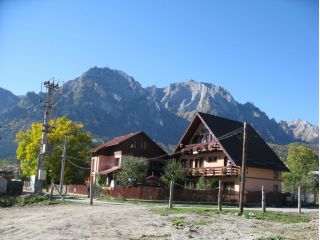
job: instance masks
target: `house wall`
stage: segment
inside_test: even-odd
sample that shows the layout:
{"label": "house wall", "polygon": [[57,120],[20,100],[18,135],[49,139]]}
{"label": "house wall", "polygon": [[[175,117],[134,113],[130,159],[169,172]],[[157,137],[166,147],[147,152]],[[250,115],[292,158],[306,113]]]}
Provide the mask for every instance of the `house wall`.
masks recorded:
{"label": "house wall", "polygon": [[[217,152],[215,152],[201,153],[193,155],[183,155],[179,158],[179,162],[180,161],[186,160],[186,168],[195,168],[196,161],[194,160],[203,160],[203,166],[201,167],[221,167],[225,166],[225,162],[224,158],[227,156],[221,151]],[[209,162],[209,157],[210,157],[214,160],[211,162]],[[193,160],[192,166],[190,166],[190,161]],[[214,159],[216,156],[217,160],[215,161]]]}
{"label": "house wall", "polygon": [[277,186],[277,191],[281,193],[281,186],[282,180],[281,171],[278,171],[278,173],[275,173],[275,171],[271,169],[265,169],[248,167],[247,170],[246,187],[244,188],[248,191],[261,191],[261,186],[264,186],[264,190],[267,192],[271,192],[275,190],[273,186]]}

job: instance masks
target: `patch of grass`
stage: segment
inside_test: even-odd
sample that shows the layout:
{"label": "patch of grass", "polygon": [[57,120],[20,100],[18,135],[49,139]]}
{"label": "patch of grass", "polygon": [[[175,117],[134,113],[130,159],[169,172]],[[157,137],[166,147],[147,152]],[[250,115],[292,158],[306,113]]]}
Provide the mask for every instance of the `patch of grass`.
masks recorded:
{"label": "patch of grass", "polygon": [[165,233],[160,235],[150,234],[144,234],[139,238],[138,239],[138,240],[147,239],[151,239],[162,238],[166,238],[171,237],[171,234],[169,233]]}
{"label": "patch of grass", "polygon": [[279,236],[271,237],[262,237],[255,239],[258,240],[284,240],[286,239],[282,236],[278,235]]}
{"label": "patch of grass", "polygon": [[208,225],[214,223],[211,221],[207,221],[202,220],[198,221],[194,221],[193,220],[192,225],[197,226],[203,226]]}
{"label": "patch of grass", "polygon": [[176,227],[183,227],[186,223],[183,219],[179,218],[175,219],[172,220],[172,225]]}
{"label": "patch of grass", "polygon": [[[57,200],[50,200],[48,195],[37,196],[33,195],[27,195],[29,196],[10,197],[1,197],[0,200],[0,207],[15,207],[13,206],[21,207],[29,205],[49,205],[61,203],[63,201]],[[63,203],[67,203],[65,202],[63,202]]]}
{"label": "patch of grass", "polygon": [[[286,223],[290,223],[309,222],[310,218],[308,215],[304,214],[291,213],[273,212],[268,212],[264,213],[260,211],[253,211],[245,210],[243,217],[250,219],[256,219],[266,221],[270,221]],[[227,214],[236,215],[239,210],[225,209],[221,212],[218,211],[218,209],[206,208],[175,208],[171,209],[165,208],[156,208],[151,210],[162,216],[166,216],[174,214],[194,214],[204,216],[208,216],[220,214]]]}
{"label": "patch of grass", "polygon": [[30,195],[32,196],[24,197],[17,198],[17,202],[16,205],[21,206],[31,205],[38,204],[49,205],[50,201],[49,197],[48,195],[36,196]]}
{"label": "patch of grass", "polygon": [[286,223],[293,223],[308,222],[310,221],[310,217],[304,214],[291,213],[271,212],[272,211],[264,213],[259,211],[246,211],[245,210],[244,215],[246,218],[253,218],[266,221],[272,221]]}

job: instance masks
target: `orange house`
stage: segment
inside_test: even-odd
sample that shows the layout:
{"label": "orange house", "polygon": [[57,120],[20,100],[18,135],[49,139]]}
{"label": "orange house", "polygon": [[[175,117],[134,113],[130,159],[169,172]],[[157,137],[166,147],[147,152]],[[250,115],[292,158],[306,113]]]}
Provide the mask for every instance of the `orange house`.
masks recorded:
{"label": "orange house", "polygon": [[[206,180],[215,178],[222,181],[224,189],[237,192],[240,192],[240,177],[242,158],[243,134],[243,123],[199,112],[195,117],[183,135],[176,148],[173,155],[180,161],[188,177],[189,181],[195,184],[198,180],[200,176],[204,176]],[[263,185],[266,192],[281,192],[282,180],[282,171],[289,171],[287,167],[272,150],[264,140],[259,135],[252,126],[247,125],[247,145],[246,172],[245,191],[260,191]]]}

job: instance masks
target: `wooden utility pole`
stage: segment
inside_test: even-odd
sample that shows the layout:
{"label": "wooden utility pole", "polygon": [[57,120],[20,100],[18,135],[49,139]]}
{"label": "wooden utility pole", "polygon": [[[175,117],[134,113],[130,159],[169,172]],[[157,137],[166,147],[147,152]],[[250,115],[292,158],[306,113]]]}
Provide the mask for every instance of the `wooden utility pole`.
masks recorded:
{"label": "wooden utility pole", "polygon": [[301,214],[301,187],[299,184],[298,189],[298,213]]}
{"label": "wooden utility pole", "polygon": [[47,135],[49,131],[49,123],[52,111],[53,103],[52,97],[53,97],[54,90],[58,89],[58,84],[55,84],[54,79],[51,83],[50,79],[49,81],[44,82],[44,86],[48,89],[47,96],[47,98],[45,102],[44,111],[44,117],[42,127],[42,135],[41,146],[39,154],[37,170],[37,176],[36,174],[34,193],[38,195],[42,194],[43,184],[43,183],[46,179],[46,172],[44,169],[44,164],[47,151],[48,139]]}
{"label": "wooden utility pole", "polygon": [[218,209],[221,213],[222,209],[221,199],[222,187],[221,180],[219,180],[219,184],[218,197]]}
{"label": "wooden utility pole", "polygon": [[66,146],[67,140],[65,136],[64,140],[63,151],[61,162],[61,166],[60,181],[60,191],[62,194],[64,179],[64,171],[65,167],[66,155]]}
{"label": "wooden utility pole", "polygon": [[261,200],[262,208],[262,212],[266,212],[266,207],[265,194],[264,187],[263,185],[261,189],[262,193],[262,202]]}
{"label": "wooden utility pole", "polygon": [[53,192],[54,188],[53,184],[54,186],[54,181],[52,177],[51,182],[50,195],[50,201],[51,201],[53,197]]}
{"label": "wooden utility pole", "polygon": [[172,180],[170,183],[170,188],[169,203],[169,208],[172,209],[172,205],[173,195],[174,182]]}
{"label": "wooden utility pole", "polygon": [[239,209],[239,214],[242,215],[243,213],[243,208],[244,202],[243,204],[244,198],[245,187],[246,173],[246,157],[247,139],[247,124],[248,123],[244,122],[243,141],[242,153],[242,157],[241,176],[241,181],[240,190]]}
{"label": "wooden utility pole", "polygon": [[91,174],[90,179],[90,205],[93,205],[93,177]]}

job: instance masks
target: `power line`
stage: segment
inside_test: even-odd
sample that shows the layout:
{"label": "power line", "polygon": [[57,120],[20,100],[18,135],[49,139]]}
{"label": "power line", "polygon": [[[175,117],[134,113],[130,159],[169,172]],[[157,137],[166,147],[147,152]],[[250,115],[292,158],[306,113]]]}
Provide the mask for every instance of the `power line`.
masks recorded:
{"label": "power line", "polygon": [[66,159],[70,164],[81,169],[86,169],[84,170],[90,169],[92,168],[84,167],[80,166],[72,162],[68,159]]}
{"label": "power line", "polygon": [[217,138],[217,140],[223,140],[227,138],[231,137],[241,132],[242,132],[243,128],[244,127],[241,127],[237,129],[232,131]]}

